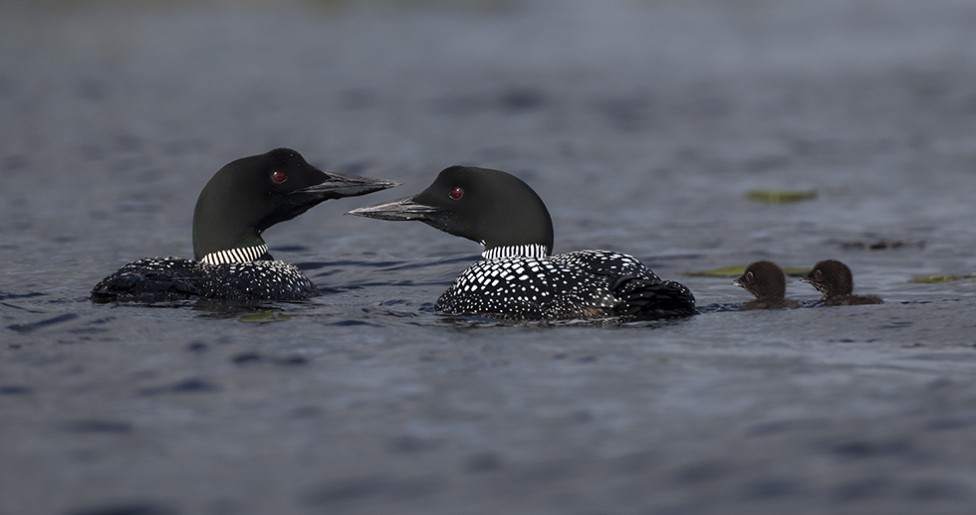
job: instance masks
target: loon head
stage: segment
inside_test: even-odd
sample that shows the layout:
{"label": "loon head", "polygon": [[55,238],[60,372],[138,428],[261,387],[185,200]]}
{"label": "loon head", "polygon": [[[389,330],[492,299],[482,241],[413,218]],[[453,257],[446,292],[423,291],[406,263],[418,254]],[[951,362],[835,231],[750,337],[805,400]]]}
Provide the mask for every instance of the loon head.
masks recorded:
{"label": "loon head", "polygon": [[323,172],[308,164],[298,152],[280,147],[263,154],[237,159],[218,170],[201,192],[194,209],[193,238],[195,260],[200,260],[214,252],[264,245],[260,235],[266,229],[278,223],[292,219],[325,200],[366,194],[399,185],[394,182],[382,179],[348,176],[332,172]]}
{"label": "loon head", "polygon": [[346,214],[386,220],[417,220],[443,231],[481,243],[487,251],[503,247],[542,245],[549,254],[553,244],[553,229],[551,217],[543,201],[525,182],[503,171],[475,167],[453,166],[442,170],[436,180],[423,191],[414,196],[386,203],[356,209]]}
{"label": "loon head", "polygon": [[732,282],[732,285],[742,287],[759,299],[784,299],[786,286],[785,275],[780,267],[772,262],[763,260],[752,263],[746,269],[742,276]]}
{"label": "loon head", "polygon": [[853,290],[853,280],[852,273],[848,266],[838,260],[828,259],[817,263],[814,267],[804,279],[819,291],[823,293],[825,298],[835,296],[850,295]]}

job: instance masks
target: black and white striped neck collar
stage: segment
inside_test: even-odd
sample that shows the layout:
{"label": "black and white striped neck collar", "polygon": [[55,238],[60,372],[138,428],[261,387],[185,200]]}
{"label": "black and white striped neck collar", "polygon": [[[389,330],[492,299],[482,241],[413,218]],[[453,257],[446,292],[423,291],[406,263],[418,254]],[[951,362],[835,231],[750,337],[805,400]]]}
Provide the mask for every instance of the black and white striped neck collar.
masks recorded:
{"label": "black and white striped neck collar", "polygon": [[549,250],[545,245],[539,244],[525,244],[521,245],[501,246],[486,250],[482,252],[482,257],[487,260],[514,257],[522,257],[543,258],[549,256]]}
{"label": "black and white striped neck collar", "polygon": [[237,263],[245,263],[255,261],[262,258],[266,259],[270,257],[267,246],[264,244],[254,246],[237,248],[212,252],[204,256],[201,260],[202,263],[213,265]]}

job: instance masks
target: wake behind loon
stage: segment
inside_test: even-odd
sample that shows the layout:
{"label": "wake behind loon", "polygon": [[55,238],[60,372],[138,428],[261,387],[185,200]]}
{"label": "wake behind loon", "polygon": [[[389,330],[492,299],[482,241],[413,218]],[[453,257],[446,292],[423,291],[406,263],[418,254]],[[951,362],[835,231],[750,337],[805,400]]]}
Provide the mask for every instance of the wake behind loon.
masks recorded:
{"label": "wake behind loon", "polygon": [[552,255],[553,229],[550,214],[540,197],[523,181],[503,171],[471,167],[453,166],[442,171],[432,185],[413,197],[353,210],[347,214],[386,220],[417,220],[443,231],[475,241],[484,246],[483,260],[468,267],[438,299],[434,308],[447,314],[484,316],[503,319],[546,320],[617,317],[646,320],[688,316],[696,313],[694,295],[684,286],[674,281],[664,281],[634,257],[613,251],[588,250]]}
{"label": "wake behind loon", "polygon": [[151,302],[199,298],[232,301],[302,300],[318,294],[317,288],[296,266],[273,259],[261,235],[264,230],[278,223],[292,219],[325,200],[368,194],[398,185],[394,181],[320,171],[306,162],[299,152],[280,147],[263,154],[237,159],[219,169],[203,189],[195,206],[193,224],[194,259],[171,257],[142,259],[129,263],[97,284],[90,294],[94,302],[132,301]]}

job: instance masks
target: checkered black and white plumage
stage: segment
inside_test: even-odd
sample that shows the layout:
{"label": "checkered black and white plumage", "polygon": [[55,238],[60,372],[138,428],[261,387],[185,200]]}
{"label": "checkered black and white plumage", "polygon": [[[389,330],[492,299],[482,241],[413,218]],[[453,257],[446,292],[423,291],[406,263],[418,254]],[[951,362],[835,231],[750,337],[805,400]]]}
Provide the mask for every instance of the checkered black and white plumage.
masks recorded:
{"label": "checkered black and white plumage", "polygon": [[266,259],[250,261],[213,264],[177,257],[145,258],[129,263],[97,284],[92,291],[93,300],[105,302],[123,301],[154,302],[201,298],[216,300],[239,302],[271,300],[282,301],[303,300],[318,294],[317,287],[296,267],[286,262]]}
{"label": "checkered black and white plumage", "polygon": [[450,314],[487,316],[509,319],[565,319],[610,317],[665,318],[690,315],[695,312],[693,295],[682,285],[661,279],[633,256],[606,250],[585,250],[549,256],[525,255],[524,249],[498,247],[485,252],[485,259],[465,269],[449,289],[440,296],[434,308]]}
{"label": "checkered black and white plumage", "polygon": [[234,301],[269,300],[288,301],[303,300],[318,294],[318,290],[311,281],[295,266],[287,262],[275,260],[259,260],[245,263],[233,263],[214,265],[203,265],[207,272],[200,284],[200,297]]}

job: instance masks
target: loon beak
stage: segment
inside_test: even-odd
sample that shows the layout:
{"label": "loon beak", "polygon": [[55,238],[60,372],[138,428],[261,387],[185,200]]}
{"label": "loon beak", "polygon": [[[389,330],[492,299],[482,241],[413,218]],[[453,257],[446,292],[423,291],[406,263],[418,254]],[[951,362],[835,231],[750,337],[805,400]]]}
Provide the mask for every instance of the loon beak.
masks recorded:
{"label": "loon beak", "polygon": [[312,195],[323,200],[365,195],[371,193],[398,186],[400,183],[391,180],[367,177],[350,176],[332,172],[323,172],[324,180],[317,184],[295,191],[290,195]]}
{"label": "loon beak", "polygon": [[389,202],[355,209],[348,212],[346,214],[391,221],[431,221],[431,215],[444,211],[440,208],[425,205],[415,202],[413,197],[410,197]]}
{"label": "loon beak", "polygon": [[731,284],[733,286],[742,287],[741,278],[740,278],[732,281]]}

